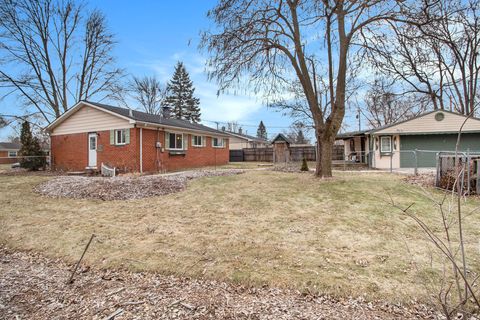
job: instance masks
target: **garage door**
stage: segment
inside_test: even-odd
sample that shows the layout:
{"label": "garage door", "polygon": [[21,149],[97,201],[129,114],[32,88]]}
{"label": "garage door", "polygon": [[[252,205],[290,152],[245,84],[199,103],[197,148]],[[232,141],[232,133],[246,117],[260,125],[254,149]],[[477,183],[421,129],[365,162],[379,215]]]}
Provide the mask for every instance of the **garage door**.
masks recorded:
{"label": "garage door", "polygon": [[[454,151],[457,139],[457,134],[438,134],[434,135],[419,135],[415,136],[411,135],[400,136],[400,150],[402,151],[419,149],[417,150],[444,151]],[[465,151],[468,149],[473,152],[480,152],[480,133],[474,133],[470,134],[462,134],[460,150]],[[436,167],[436,156],[435,152],[423,152],[419,151],[417,154],[419,167]],[[415,162],[413,154],[408,152],[401,152],[400,159],[400,166],[403,168],[411,168],[415,166]]]}

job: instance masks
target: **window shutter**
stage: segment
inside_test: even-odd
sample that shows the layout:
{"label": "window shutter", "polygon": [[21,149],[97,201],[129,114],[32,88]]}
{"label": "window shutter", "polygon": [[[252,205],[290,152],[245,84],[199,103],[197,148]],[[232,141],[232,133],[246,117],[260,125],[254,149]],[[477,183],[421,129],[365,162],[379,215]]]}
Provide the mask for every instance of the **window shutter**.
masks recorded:
{"label": "window shutter", "polygon": [[130,143],[130,129],[125,129],[125,143],[128,144]]}
{"label": "window shutter", "polygon": [[195,137],[193,134],[191,137],[191,145],[194,146],[195,144]]}
{"label": "window shutter", "polygon": [[184,150],[188,150],[188,134],[182,134],[182,138],[183,148]]}
{"label": "window shutter", "polygon": [[205,147],[206,145],[206,141],[207,137],[206,136],[202,136],[202,146]]}
{"label": "window shutter", "polygon": [[114,145],[115,143],[115,130],[110,130],[110,145]]}
{"label": "window shutter", "polygon": [[165,132],[167,131],[163,132],[165,133],[165,149],[168,150],[170,145],[169,140],[170,136],[169,132]]}
{"label": "window shutter", "polygon": [[226,148],[227,140],[226,138],[221,139],[223,140],[223,148]]}

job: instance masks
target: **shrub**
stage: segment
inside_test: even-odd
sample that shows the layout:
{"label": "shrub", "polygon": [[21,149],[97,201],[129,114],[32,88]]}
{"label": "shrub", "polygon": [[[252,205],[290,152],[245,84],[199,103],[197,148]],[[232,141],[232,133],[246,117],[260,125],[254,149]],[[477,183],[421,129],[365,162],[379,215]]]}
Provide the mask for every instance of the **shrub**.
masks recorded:
{"label": "shrub", "polygon": [[46,166],[46,159],[45,154],[42,150],[38,139],[32,135],[29,123],[25,121],[22,125],[21,134],[21,138],[20,136],[22,146],[19,152],[20,160],[20,167],[35,171]]}
{"label": "shrub", "polygon": [[302,161],[301,169],[299,170],[304,171],[309,171],[309,169],[306,158],[304,157]]}

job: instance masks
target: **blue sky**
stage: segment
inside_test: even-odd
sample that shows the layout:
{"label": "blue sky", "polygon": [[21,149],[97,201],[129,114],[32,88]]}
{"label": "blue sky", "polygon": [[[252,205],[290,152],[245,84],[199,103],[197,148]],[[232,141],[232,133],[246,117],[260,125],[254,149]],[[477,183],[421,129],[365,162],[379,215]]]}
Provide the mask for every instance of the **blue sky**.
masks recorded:
{"label": "blue sky", "polygon": [[[204,70],[204,65],[207,55],[196,49],[200,38],[200,30],[210,27],[210,22],[206,17],[207,11],[215,5],[216,0],[164,1],[139,0],[135,1],[119,0],[92,1],[87,5],[91,8],[98,8],[106,14],[111,31],[115,34],[118,41],[114,54],[117,58],[118,65],[126,70],[129,74],[138,76],[149,75],[155,75],[161,80],[165,82],[170,79],[176,62],[180,60],[184,62],[196,88],[196,94],[201,100],[202,119],[206,125],[215,125],[211,121],[237,121],[250,134],[255,134],[259,121],[263,120],[270,136],[282,131],[291,124],[293,120],[272,109],[267,107],[255,96],[246,94],[232,95],[223,94],[217,97],[217,87],[215,83],[208,81]],[[0,140],[5,139],[12,131],[3,128],[0,132]],[[0,112],[11,111],[4,101],[0,108]],[[352,117],[345,120],[350,123],[356,120]]]}

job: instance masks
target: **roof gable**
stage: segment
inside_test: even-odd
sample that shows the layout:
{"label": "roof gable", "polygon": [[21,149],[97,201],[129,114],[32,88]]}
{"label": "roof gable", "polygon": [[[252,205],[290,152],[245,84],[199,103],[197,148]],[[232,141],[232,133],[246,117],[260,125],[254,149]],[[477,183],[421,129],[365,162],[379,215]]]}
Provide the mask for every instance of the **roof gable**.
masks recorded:
{"label": "roof gable", "polygon": [[12,142],[0,142],[0,150],[19,150],[21,148],[21,144]]}
{"label": "roof gable", "polygon": [[458,113],[442,110],[438,110],[436,111],[428,112],[414,118],[371,130],[369,133],[374,134],[413,134],[458,133],[463,124],[462,132],[480,132],[480,119],[469,117]]}
{"label": "roof gable", "polygon": [[271,144],[272,143],[279,142],[287,142],[285,143],[290,144],[292,143],[284,134],[280,133],[272,140]]}
{"label": "roof gable", "polygon": [[243,140],[259,142],[264,143],[268,143],[268,140],[261,138],[241,133],[232,132],[228,131],[223,131],[225,134],[233,136]]}
{"label": "roof gable", "polygon": [[94,102],[85,101],[81,101],[52,123],[46,129],[51,132],[57,127],[78,112],[84,107],[89,107],[108,114],[121,120],[128,121],[127,123],[132,125],[138,122],[152,124],[160,127],[175,128],[201,132],[204,133],[208,133],[225,136],[223,132],[214,129],[200,124],[194,123],[184,120],[169,118],[164,118],[161,116],[130,109],[122,108]]}

